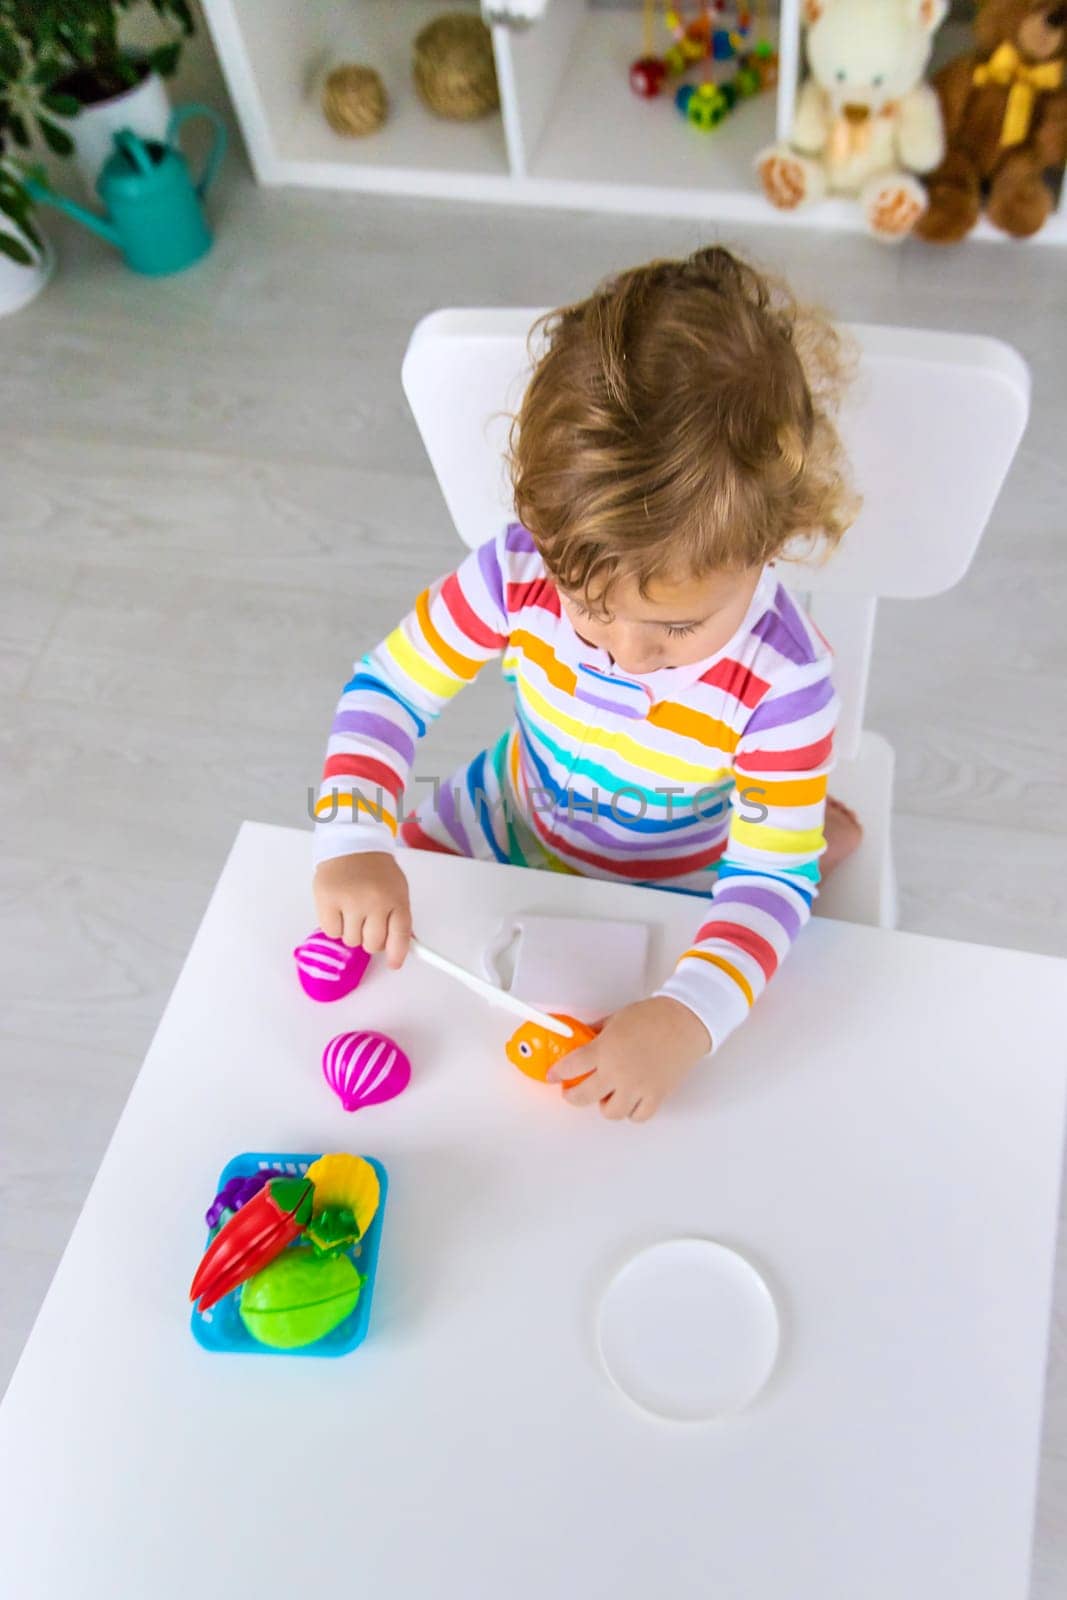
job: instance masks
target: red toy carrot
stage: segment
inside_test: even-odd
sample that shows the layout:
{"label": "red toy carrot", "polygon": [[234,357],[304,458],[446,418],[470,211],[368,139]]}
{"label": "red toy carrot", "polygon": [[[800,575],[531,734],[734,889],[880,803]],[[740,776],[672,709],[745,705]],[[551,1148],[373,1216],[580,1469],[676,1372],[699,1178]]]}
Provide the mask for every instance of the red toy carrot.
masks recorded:
{"label": "red toy carrot", "polygon": [[303,1231],[311,1217],[314,1186],[309,1179],[276,1178],[225,1223],[204,1254],[191,1285],[190,1300],[199,1302],[200,1312],[208,1310],[234,1288],[246,1281],[273,1259]]}

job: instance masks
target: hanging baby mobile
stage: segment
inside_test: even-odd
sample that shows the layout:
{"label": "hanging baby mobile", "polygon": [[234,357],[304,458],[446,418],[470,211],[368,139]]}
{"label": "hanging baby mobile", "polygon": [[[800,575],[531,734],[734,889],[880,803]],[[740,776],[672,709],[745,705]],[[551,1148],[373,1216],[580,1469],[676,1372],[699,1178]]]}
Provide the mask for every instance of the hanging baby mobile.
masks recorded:
{"label": "hanging baby mobile", "polygon": [[699,65],[702,74],[700,82],[684,81],[675,89],[674,100],[678,111],[695,127],[709,131],[717,127],[738,102],[775,86],[778,75],[778,57],[768,38],[765,0],[757,0],[757,37],[753,40],[752,14],[742,0],[731,22],[728,17],[728,0],[701,0],[695,15],[686,22],[679,6],[663,5],[663,23],[672,41],[661,56],[655,53],[657,0],[645,0],[643,15],[643,54],[630,68],[630,86],[637,95],[649,99],[659,96],[672,80],[682,78]]}

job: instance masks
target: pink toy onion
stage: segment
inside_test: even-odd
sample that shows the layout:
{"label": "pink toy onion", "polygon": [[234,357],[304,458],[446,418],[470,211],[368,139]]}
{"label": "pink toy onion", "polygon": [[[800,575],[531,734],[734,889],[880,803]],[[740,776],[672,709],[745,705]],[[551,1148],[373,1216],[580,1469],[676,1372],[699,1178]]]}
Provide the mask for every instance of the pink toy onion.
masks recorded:
{"label": "pink toy onion", "polygon": [[330,1041],[323,1054],[323,1071],[327,1082],[338,1096],[344,1109],[351,1112],[371,1105],[383,1103],[399,1095],[408,1085],[411,1075],[410,1061],[405,1053],[386,1035],[371,1031],[342,1033]]}
{"label": "pink toy onion", "polygon": [[360,947],[349,947],[317,930],[293,951],[301,984],[308,995],[316,1001],[327,1002],[342,998],[353,991],[362,979],[370,962],[370,955]]}

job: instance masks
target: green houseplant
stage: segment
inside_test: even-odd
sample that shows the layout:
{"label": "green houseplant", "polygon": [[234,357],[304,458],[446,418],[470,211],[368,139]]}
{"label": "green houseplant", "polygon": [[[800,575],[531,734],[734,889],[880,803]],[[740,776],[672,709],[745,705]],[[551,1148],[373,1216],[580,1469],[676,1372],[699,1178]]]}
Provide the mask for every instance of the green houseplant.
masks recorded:
{"label": "green houseplant", "polygon": [[[151,70],[165,78],[171,76],[178,65],[183,39],[193,35],[194,21],[188,0],[12,0],[13,9],[29,11],[37,20],[38,37],[51,63],[47,82],[49,89],[86,107],[135,86]],[[173,35],[155,48],[142,53],[130,51],[119,42],[119,30],[123,15],[149,6]],[[59,66],[58,74],[52,76],[53,67]]]}
{"label": "green houseplant", "polygon": [[[36,135],[55,155],[69,156],[75,147],[68,123],[84,110],[133,89],[153,72],[167,78],[176,70],[183,41],[194,32],[194,19],[188,0],[0,0],[0,252],[23,265],[32,262],[39,243],[31,218],[32,203],[20,179],[20,166]],[[120,43],[119,33],[124,14],[150,7],[171,33],[164,42],[143,53],[135,53]]]}

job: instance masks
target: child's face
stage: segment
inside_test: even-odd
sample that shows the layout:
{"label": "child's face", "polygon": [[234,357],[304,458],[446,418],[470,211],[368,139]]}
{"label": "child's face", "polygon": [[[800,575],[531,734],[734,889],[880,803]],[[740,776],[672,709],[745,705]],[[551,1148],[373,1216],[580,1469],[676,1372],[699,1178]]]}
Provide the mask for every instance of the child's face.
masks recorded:
{"label": "child's face", "polygon": [[743,622],[762,569],[758,567],[739,572],[725,572],[676,581],[659,580],[649,585],[648,595],[642,595],[634,579],[621,579],[613,586],[606,611],[591,610],[581,597],[559,591],[565,615],[581,639],[608,653],[621,671],[641,675],[664,668],[689,665],[717,652],[727,643]]}

